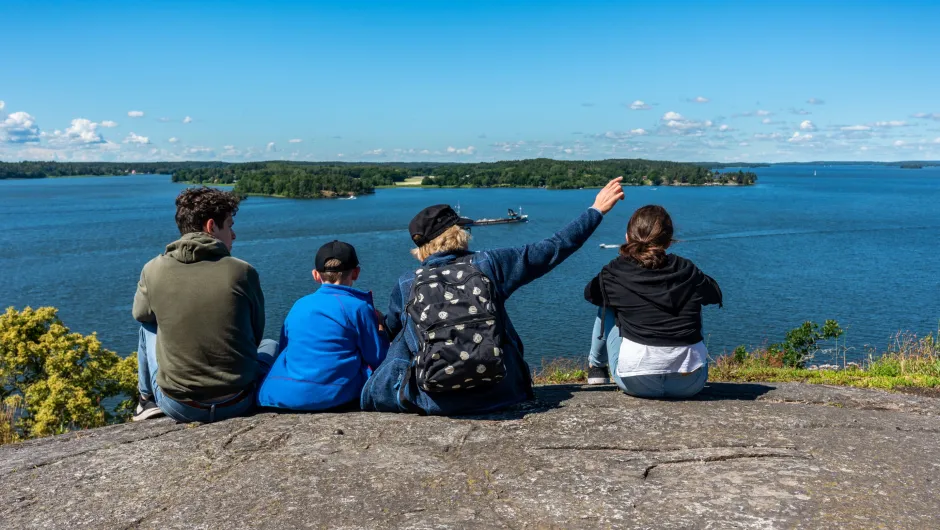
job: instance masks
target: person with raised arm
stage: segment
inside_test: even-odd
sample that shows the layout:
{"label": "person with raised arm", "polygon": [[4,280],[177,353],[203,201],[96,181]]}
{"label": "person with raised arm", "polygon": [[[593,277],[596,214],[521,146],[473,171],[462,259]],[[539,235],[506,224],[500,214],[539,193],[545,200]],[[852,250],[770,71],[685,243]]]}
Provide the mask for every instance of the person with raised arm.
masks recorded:
{"label": "person with raised arm", "polygon": [[620,178],[615,178],[599,191],[592,206],[551,237],[529,245],[473,252],[469,250],[470,233],[464,228],[471,220],[459,217],[449,205],[435,205],[424,209],[412,219],[408,229],[415,247],[411,252],[421,263],[417,268],[402,275],[392,292],[385,326],[393,340],[387,357],[367,382],[360,397],[362,410],[446,415],[492,412],[531,399],[533,395],[530,370],[524,359],[523,344],[506,311],[505,303],[517,289],[545,275],[579,249],[599,226],[605,216],[624,196]]}

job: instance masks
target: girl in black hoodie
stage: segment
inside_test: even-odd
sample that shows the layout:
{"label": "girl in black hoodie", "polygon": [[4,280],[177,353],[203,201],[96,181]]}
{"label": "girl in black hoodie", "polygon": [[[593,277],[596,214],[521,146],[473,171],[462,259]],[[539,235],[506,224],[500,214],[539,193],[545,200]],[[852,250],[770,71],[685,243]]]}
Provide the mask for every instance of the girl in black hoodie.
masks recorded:
{"label": "girl in black hoodie", "polygon": [[703,342],[701,310],[703,305],[722,304],[722,294],[716,281],[697,268],[690,260],[665,252],[673,242],[673,226],[670,216],[662,206],[650,205],[639,208],[628,223],[626,243],[621,246],[619,256],[604,267],[585,289],[585,299],[601,308],[595,326],[589,363],[589,384],[607,383],[608,370],[615,383],[628,394],[648,398],[674,397],[678,398],[691,397],[702,389],[707,379],[707,351]]}

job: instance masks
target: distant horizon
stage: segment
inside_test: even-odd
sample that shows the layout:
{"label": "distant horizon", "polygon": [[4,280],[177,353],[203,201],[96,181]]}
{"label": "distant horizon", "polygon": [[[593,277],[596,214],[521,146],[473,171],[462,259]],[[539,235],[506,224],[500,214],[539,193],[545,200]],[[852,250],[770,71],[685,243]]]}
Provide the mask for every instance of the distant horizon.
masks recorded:
{"label": "distant horizon", "polygon": [[277,158],[289,161],[430,162],[477,162],[548,157],[565,161],[633,157],[684,162],[753,163],[810,162],[828,158],[846,161],[940,160],[940,68],[936,67],[940,35],[927,20],[940,20],[940,3],[921,0],[874,0],[848,5],[837,1],[639,0],[457,0],[447,3],[423,0],[341,2],[317,0],[273,0],[124,2],[119,0],[4,0],[4,36],[11,51],[0,56],[0,160],[113,161],[223,161],[233,163]]}
{"label": "distant horizon", "polygon": [[591,159],[562,159],[550,157],[532,157],[530,158],[512,158],[493,160],[442,161],[438,160],[381,161],[373,160],[305,160],[263,159],[247,161],[207,160],[167,160],[121,161],[106,160],[94,161],[48,160],[0,160],[0,162],[9,164],[26,163],[97,164],[103,163],[128,165],[141,164],[179,164],[196,163],[251,164],[281,163],[290,164],[362,164],[371,165],[394,164],[484,164],[506,162],[517,162],[541,159],[556,160],[560,162],[598,162],[616,160],[647,160],[653,162],[665,162],[682,164],[703,165],[711,164],[728,166],[738,164],[742,166],[753,165],[820,165],[827,164],[850,165],[888,165],[912,163],[917,164],[926,164],[932,167],[940,167],[940,160],[888,160],[884,161],[868,160],[833,160],[787,161],[776,162],[754,161],[721,162],[712,160],[684,161],[638,157],[618,157]]}

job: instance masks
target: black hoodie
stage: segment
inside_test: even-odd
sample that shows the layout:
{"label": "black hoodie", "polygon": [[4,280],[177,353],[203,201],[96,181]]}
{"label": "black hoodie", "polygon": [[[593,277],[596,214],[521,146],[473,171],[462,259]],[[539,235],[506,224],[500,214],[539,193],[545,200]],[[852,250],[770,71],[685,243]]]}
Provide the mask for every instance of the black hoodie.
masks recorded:
{"label": "black hoodie", "polygon": [[669,253],[665,266],[658,269],[645,269],[633,259],[621,256],[611,261],[585,288],[585,299],[595,305],[602,306],[615,311],[621,336],[637,343],[650,346],[681,346],[695,344],[703,340],[701,310],[703,305],[722,304],[722,293],[716,281],[705,274],[690,261]]}

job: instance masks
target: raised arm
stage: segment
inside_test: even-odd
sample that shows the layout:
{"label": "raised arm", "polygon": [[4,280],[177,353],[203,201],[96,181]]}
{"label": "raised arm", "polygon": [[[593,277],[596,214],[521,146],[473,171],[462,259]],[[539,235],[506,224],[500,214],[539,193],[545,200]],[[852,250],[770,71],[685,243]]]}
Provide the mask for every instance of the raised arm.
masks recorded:
{"label": "raised arm", "polygon": [[503,298],[508,299],[516,289],[546,274],[578,250],[593,233],[602,221],[604,215],[612,209],[616,203],[625,197],[621,186],[622,176],[612,180],[597,194],[594,204],[577,218],[551,237],[539,242],[519,247],[484,251],[489,256],[495,280]]}

